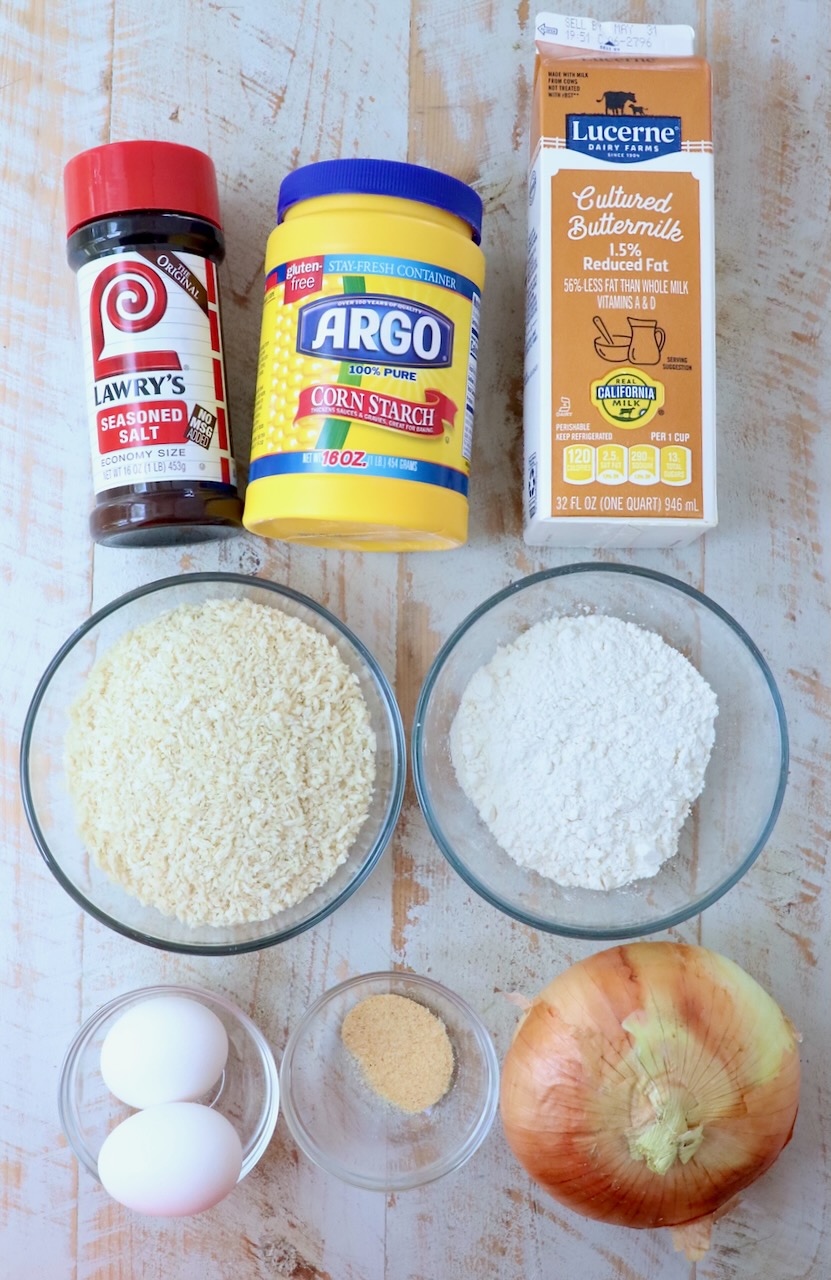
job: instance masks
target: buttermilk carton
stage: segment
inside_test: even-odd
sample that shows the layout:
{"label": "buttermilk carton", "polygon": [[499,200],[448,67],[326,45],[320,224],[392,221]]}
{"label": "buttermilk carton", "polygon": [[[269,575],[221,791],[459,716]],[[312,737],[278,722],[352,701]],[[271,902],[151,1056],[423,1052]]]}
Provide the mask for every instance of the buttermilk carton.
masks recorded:
{"label": "buttermilk carton", "polygon": [[716,525],[714,227],[710,73],[706,61],[693,55],[694,33],[689,27],[608,23],[544,13],[537,17],[530,173],[524,433],[525,538],[529,544],[592,547],[670,547],[686,544]]}

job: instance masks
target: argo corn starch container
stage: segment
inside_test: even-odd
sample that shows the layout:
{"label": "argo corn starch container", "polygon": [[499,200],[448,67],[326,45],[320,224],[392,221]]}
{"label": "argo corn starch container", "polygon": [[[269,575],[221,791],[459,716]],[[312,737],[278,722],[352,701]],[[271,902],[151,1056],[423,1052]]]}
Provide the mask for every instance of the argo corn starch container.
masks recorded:
{"label": "argo corn starch container", "polygon": [[454,548],[466,542],[476,362],[484,257],[479,247],[482,211],[479,196],[463,182],[435,170],[407,164],[367,159],[322,162],[295,170],[280,186],[276,225],[267,245],[265,296],[249,480],[244,515],[245,528],[262,536],[343,549],[399,551]]}

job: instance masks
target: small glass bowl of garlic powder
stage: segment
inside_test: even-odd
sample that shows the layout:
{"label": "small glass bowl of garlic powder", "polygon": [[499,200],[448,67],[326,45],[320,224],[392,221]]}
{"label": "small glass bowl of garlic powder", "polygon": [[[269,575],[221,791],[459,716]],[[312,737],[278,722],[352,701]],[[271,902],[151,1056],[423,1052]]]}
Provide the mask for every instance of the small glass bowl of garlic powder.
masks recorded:
{"label": "small glass bowl of garlic powder", "polygon": [[281,1109],[294,1139],[305,1155],[326,1171],[355,1186],[387,1193],[409,1189],[435,1180],[464,1164],[483,1142],[493,1122],[498,1102],[498,1063],[491,1037],[478,1016],[463,999],[434,980],[412,974],[391,972],[357,976],[329,990],[308,1009],[289,1037],[280,1069]]}

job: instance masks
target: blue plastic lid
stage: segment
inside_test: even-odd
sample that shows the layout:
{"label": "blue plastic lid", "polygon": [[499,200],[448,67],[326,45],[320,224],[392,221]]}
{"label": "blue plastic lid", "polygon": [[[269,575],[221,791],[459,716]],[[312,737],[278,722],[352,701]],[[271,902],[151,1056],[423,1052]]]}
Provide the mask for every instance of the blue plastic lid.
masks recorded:
{"label": "blue plastic lid", "polygon": [[290,173],[281,183],[277,207],[277,221],[281,224],[289,207],[303,200],[331,195],[354,194],[386,196],[429,204],[444,210],[460,218],[472,228],[474,243],[480,244],[483,206],[481,199],[472,188],[458,179],[432,168],[405,163],[372,159],[340,159],[309,164]]}

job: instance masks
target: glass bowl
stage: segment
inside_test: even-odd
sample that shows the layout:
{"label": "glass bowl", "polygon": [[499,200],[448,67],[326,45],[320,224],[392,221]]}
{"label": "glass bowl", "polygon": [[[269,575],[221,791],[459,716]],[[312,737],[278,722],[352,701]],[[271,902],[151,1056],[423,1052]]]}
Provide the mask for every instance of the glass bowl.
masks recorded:
{"label": "glass bowl", "polygon": [[[361,975],[332,988],[310,1007],[289,1037],[282,1060],[280,1077],[283,1115],[296,1144],[317,1165],[346,1182],[365,1189],[389,1193],[406,1190],[432,1181],[463,1165],[480,1146],[492,1125],[498,1102],[499,1068],[493,1044],[484,1024],[463,999],[435,981],[408,973],[395,972]],[[449,1091],[428,1110],[410,1115],[377,1096],[361,1075],[360,1067],[341,1041],[341,1028],[345,1015],[362,1000],[381,993],[409,997],[427,1008],[444,1022],[454,1052],[454,1068]]]}
{"label": "glass bowl", "polygon": [[279,1109],[279,1079],[276,1065],[267,1041],[252,1020],[224,996],[203,989],[173,985],[157,985],[131,991],[108,1002],[87,1020],[72,1041],[61,1067],[58,1092],[58,1107],[61,1126],[78,1161],[98,1180],[98,1154],[109,1132],[136,1111],[114,1097],[106,1086],[100,1072],[101,1047],[108,1031],[127,1010],[153,996],[173,995],[191,998],[208,1007],[225,1025],[229,1042],[228,1060],[220,1080],[200,1102],[213,1107],[234,1125],[243,1146],[243,1160],[239,1181],[249,1174],[261,1157],[273,1136]]}
{"label": "glass bowl", "polygon": [[[401,717],[392,689],[374,657],[357,637],[329,611],[301,593],[269,581],[236,574],[198,573],[158,581],[130,592],[98,611],[64,643],[41,678],[26,716],[21,745],[21,784],[24,807],[35,841],[57,880],[84,909],[108,926],[133,939],[165,950],[195,954],[233,954],[279,943],[315,925],[339,907],[372,872],[391,836],[401,808],[406,772],[406,748]],[[97,867],[76,829],[73,805],[66,784],[63,757],[70,710],[97,656],[106,651],[121,635],[178,606],[239,597],[282,610],[319,630],[333,645],[360,683],[376,738],[376,777],[368,815],[348,856],[329,880],[296,905],[258,923],[192,927],[139,902]]]}
{"label": "glass bowl", "polygon": [[[417,704],[412,741],[414,779],[419,802],[433,837],[452,866],[474,890],[499,910],[533,928],[578,939],[623,939],[664,930],[704,910],[732,887],[752,865],[769,837],[781,806],[788,772],[788,738],[783,704],[770,670],[752,640],[729,614],[694,588],[656,571],[614,564],[573,564],[526,577],[485,601],[463,621],[441,649],[427,675]],[[692,662],[716,693],[718,704],[714,746],[705,777],[705,785],[682,830],[677,854],[664,863],[657,875],[604,891],[563,887],[534,871],[520,867],[502,850],[457,781],[447,738],[465,688],[476,671],[532,625],[549,617],[583,614],[608,614],[655,632]]]}

